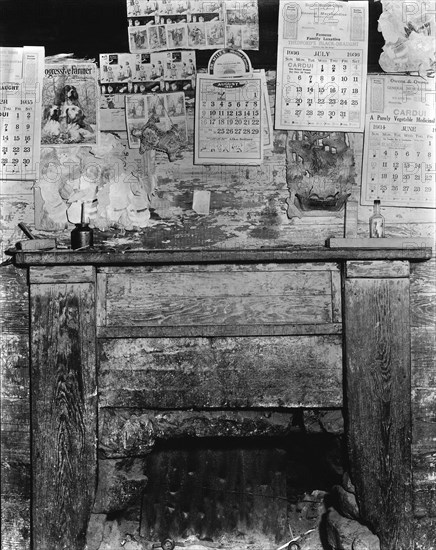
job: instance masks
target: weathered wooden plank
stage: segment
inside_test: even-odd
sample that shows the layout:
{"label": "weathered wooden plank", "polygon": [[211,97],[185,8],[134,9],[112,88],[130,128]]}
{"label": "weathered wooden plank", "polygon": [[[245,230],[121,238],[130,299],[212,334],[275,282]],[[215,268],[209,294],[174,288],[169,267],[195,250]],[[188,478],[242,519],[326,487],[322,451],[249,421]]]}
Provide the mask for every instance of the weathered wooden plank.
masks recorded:
{"label": "weathered wooden plank", "polygon": [[[382,208],[382,213],[385,218],[386,223],[407,226],[425,223],[436,223],[436,217],[434,209],[430,208],[421,208],[418,210],[414,208],[397,206],[394,208]],[[369,231],[369,219],[373,212],[373,206],[366,206],[359,204],[358,217],[359,222],[367,226]]]}
{"label": "weathered wooden plank", "polygon": [[[434,248],[434,230],[435,226],[434,223],[419,223],[411,224],[403,223],[387,222],[385,225],[385,235],[386,239],[401,239],[413,244],[415,242],[418,246],[422,246],[427,243]],[[358,238],[369,238],[369,227],[368,223],[362,224],[358,223]],[[372,239],[376,241],[381,239]]]}
{"label": "weathered wooden plank", "polygon": [[412,393],[413,427],[413,439],[414,449],[423,452],[430,452],[436,449],[436,392],[434,387],[432,388],[413,388]]}
{"label": "weathered wooden plank", "polygon": [[5,495],[2,499],[2,538],[2,548],[9,550],[28,550],[30,547],[30,503],[28,499],[11,495]]}
{"label": "weathered wooden plank", "polygon": [[239,271],[235,273],[222,271],[208,272],[181,273],[175,272],[169,274],[160,272],[141,273],[138,269],[128,280],[124,273],[108,275],[107,288],[107,302],[121,303],[147,296],[158,298],[171,296],[178,297],[231,297],[252,296],[261,297],[266,295],[271,296],[281,296],[285,299],[294,295],[331,295],[330,272],[318,272],[303,271],[295,272],[290,269],[289,271],[270,271],[266,272]]}
{"label": "weathered wooden plank", "polygon": [[425,262],[411,263],[411,292],[418,294],[423,293],[429,294],[436,293],[436,258],[433,258]]}
{"label": "weathered wooden plank", "polygon": [[412,238],[414,237],[392,237],[380,239],[357,237],[359,238],[336,238],[329,239],[328,245],[332,248],[372,249],[373,248],[381,250],[396,249],[403,249],[405,252],[409,249],[423,249],[434,246],[434,238],[420,237]]}
{"label": "weathered wooden plank", "polygon": [[37,550],[65,548],[72,550],[84,550],[86,529],[94,497],[94,487],[96,472],[96,442],[95,315],[94,286],[88,283],[76,284],[31,285],[31,343],[33,463],[33,547]]}
{"label": "weathered wooden plank", "polygon": [[340,273],[340,268],[337,262],[312,262],[306,261],[302,263],[277,263],[273,262],[257,263],[213,263],[207,264],[197,263],[193,264],[185,263],[173,265],[169,264],[142,265],[137,265],[130,267],[125,266],[107,267],[97,267],[97,274],[107,274],[108,276],[119,275],[130,276],[138,274],[155,273],[212,273],[218,276],[222,273],[255,272],[286,272],[290,271],[295,272],[312,272],[316,271],[335,272]]}
{"label": "weathered wooden plank", "polygon": [[361,249],[325,248],[320,246],[292,247],[253,249],[230,248],[225,249],[191,250],[176,249],[172,250],[114,251],[113,249],[81,252],[65,250],[30,252],[15,252],[14,261],[17,266],[44,265],[138,265],[172,263],[187,263],[196,262],[200,263],[257,262],[274,262],[313,261],[334,262],[344,260],[425,260],[432,258],[432,248],[386,249]]}
{"label": "weathered wooden plank", "polygon": [[171,296],[167,298],[149,296],[145,295],[123,301],[121,297],[107,301],[107,326],[180,326],[203,325],[237,325],[281,324],[292,323],[299,324],[332,323],[332,311],[331,296],[258,296],[240,297],[236,296],[224,297],[181,297]]}
{"label": "weathered wooden plank", "polygon": [[133,456],[148,454],[153,448],[156,440],[165,440],[192,437],[198,438],[221,437],[249,437],[258,436],[281,437],[286,436],[293,432],[301,432],[300,426],[294,424],[294,417],[291,411],[285,412],[237,411],[225,410],[203,411],[169,411],[114,408],[101,408],[99,412],[99,431],[98,444],[99,454],[109,458]]}
{"label": "weathered wooden plank", "polygon": [[[104,273],[98,272],[96,279],[96,321],[97,327],[105,326],[107,322],[107,313],[106,309],[107,293],[107,273],[103,272]],[[134,276],[131,272],[128,276]]]}
{"label": "weathered wooden plank", "polygon": [[436,358],[436,331],[431,327],[412,327],[411,332],[411,349],[412,371],[412,387],[423,387],[436,388],[436,370],[435,366]]}
{"label": "weathered wooden plank", "polygon": [[178,408],[269,407],[338,407],[342,402],[342,355],[341,336],[304,336],[249,338],[202,338],[101,340],[100,347],[99,389],[101,406],[112,407]]}
{"label": "weathered wooden plank", "polygon": [[436,451],[416,454],[414,448],[413,461],[413,476],[414,498],[414,513],[415,517],[436,517],[435,473]]}
{"label": "weathered wooden plank", "polygon": [[349,278],[394,278],[409,277],[410,271],[409,266],[409,262],[405,261],[381,261],[369,261],[365,262],[359,261],[351,261],[346,263],[346,276]]}
{"label": "weathered wooden plank", "polygon": [[[27,224],[33,224],[34,219],[33,200],[33,194],[22,193],[18,193],[14,195],[3,195],[0,200],[1,202],[0,230],[8,229],[12,227],[16,227],[20,222],[24,222]],[[17,240],[22,240],[22,235],[21,233]]]}
{"label": "weathered wooden plank", "polygon": [[362,517],[380,538],[382,550],[409,550],[413,547],[411,518],[412,504],[411,477],[411,452],[410,448],[411,430],[410,381],[410,331],[408,319],[409,303],[409,279],[346,279],[344,297],[346,320],[345,330],[346,366],[346,401],[348,412],[349,450],[353,481],[356,487]]}
{"label": "weathered wooden plank", "polygon": [[415,520],[414,524],[415,538],[415,550],[436,550],[436,544],[434,535],[436,531],[436,517],[430,518],[420,518],[419,520]]}
{"label": "weathered wooden plank", "polygon": [[0,275],[0,331],[2,335],[9,334],[17,335],[18,334],[28,334],[28,299],[27,276],[25,271],[17,269],[12,266],[3,266]]}
{"label": "weathered wooden plank", "polygon": [[56,266],[48,267],[37,266],[29,268],[29,280],[30,284],[39,284],[86,283],[93,283],[95,276],[94,272],[95,268],[92,266]]}
{"label": "weathered wooden plank", "polygon": [[123,327],[117,326],[103,326],[97,327],[97,337],[102,338],[127,338],[166,337],[179,337],[246,336],[279,336],[302,335],[317,335],[338,334],[342,334],[342,323],[304,324],[287,324],[282,325],[278,324],[241,325],[207,325],[177,326],[127,326]]}
{"label": "weathered wooden plank", "polygon": [[344,238],[357,238],[358,216],[358,202],[355,200],[347,200],[345,207],[344,234]]}
{"label": "weathered wooden plank", "polygon": [[436,258],[433,258],[427,262],[416,264],[412,264],[411,271],[411,284],[410,288],[411,302],[411,326],[418,329],[430,328],[436,332]]}
{"label": "weathered wooden plank", "polygon": [[331,282],[332,304],[332,321],[335,323],[342,323],[342,278],[340,272],[331,272]]}
{"label": "weathered wooden plank", "polygon": [[427,294],[421,293],[417,293],[413,291],[410,297],[410,322],[411,326],[416,328],[431,327],[436,331],[436,293]]}

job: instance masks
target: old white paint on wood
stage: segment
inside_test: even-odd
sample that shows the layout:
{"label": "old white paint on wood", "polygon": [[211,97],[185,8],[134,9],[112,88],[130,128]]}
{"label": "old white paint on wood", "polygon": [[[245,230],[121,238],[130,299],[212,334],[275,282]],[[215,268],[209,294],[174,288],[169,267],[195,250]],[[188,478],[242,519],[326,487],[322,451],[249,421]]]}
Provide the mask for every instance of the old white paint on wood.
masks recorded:
{"label": "old white paint on wood", "polygon": [[376,278],[409,277],[410,273],[410,266],[408,261],[350,261],[346,263],[346,276],[349,277]]}

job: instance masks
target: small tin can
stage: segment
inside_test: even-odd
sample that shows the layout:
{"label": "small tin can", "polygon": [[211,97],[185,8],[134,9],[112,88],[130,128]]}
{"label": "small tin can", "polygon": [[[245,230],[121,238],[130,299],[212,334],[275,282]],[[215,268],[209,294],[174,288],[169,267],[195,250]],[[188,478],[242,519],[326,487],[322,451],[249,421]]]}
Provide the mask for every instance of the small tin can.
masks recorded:
{"label": "small tin can", "polygon": [[75,227],[71,232],[71,247],[73,250],[91,247],[93,246],[93,231],[87,223],[78,223]]}

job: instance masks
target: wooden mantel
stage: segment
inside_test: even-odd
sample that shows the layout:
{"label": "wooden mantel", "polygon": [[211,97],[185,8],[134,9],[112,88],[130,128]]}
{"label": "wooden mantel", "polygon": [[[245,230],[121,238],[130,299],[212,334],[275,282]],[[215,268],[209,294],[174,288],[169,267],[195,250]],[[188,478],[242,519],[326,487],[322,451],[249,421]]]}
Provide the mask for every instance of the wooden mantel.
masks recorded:
{"label": "wooden mantel", "polygon": [[67,250],[54,250],[34,252],[14,252],[14,265],[25,267],[34,266],[89,265],[97,266],[106,265],[140,265],[166,263],[200,263],[231,262],[317,262],[321,261],[328,262],[379,260],[425,261],[431,258],[433,248],[424,246],[408,245],[397,248],[382,248],[378,249],[311,247],[301,247],[253,249],[238,250],[230,249],[188,250],[184,249],[135,251],[101,250],[75,251]]}
{"label": "wooden mantel", "polygon": [[[310,337],[314,349],[319,344],[339,347],[343,361],[335,367],[341,379],[327,399],[343,405],[346,411],[348,448],[352,475],[363,517],[380,538],[382,550],[409,550],[413,547],[409,294],[410,262],[425,261],[431,257],[431,248],[417,247],[390,249],[332,248],[291,248],[248,250],[179,250],[117,251],[112,250],[15,252],[14,263],[29,270],[31,322],[32,460],[33,475],[32,524],[32,546],[34,550],[84,550],[87,526],[94,502],[97,471],[98,408],[102,399],[97,367],[100,347],[127,338],[171,337],[232,336],[245,345],[252,335],[286,340],[286,350],[296,338],[305,357],[313,357],[304,346]],[[155,304],[152,293],[144,298],[136,289],[158,288],[161,281],[168,285],[178,275],[187,289],[194,289],[205,276],[209,282],[217,270],[219,283],[213,291],[229,290],[232,300],[223,310],[232,314],[218,326],[204,316],[201,324],[184,327],[184,316],[180,314],[177,322],[159,315],[160,303]],[[269,317],[255,318],[252,325],[244,319],[244,296],[240,300],[241,308],[232,310],[234,281],[250,299],[250,315],[264,311],[256,302],[256,283],[263,285],[262,298],[266,302],[272,278],[286,289],[274,302],[282,315],[274,325],[274,307]],[[314,406],[301,399],[297,391],[283,406]],[[146,307],[152,308],[158,321],[151,327]],[[139,304],[125,305],[137,292]],[[217,301],[207,296],[200,305],[212,304]],[[273,408],[274,402],[262,402],[255,405]],[[126,310],[117,311],[118,296]],[[310,302],[312,310],[305,313],[304,304]],[[119,289],[125,284],[125,291],[111,290],[111,285]]]}

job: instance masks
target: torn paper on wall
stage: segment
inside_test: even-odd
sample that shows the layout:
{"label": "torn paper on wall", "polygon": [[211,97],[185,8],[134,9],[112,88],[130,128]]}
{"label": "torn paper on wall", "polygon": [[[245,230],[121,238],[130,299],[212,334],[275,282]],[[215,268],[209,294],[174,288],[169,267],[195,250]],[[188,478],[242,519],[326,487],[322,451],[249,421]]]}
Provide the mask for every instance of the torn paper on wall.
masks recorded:
{"label": "torn paper on wall", "polygon": [[112,227],[128,229],[141,228],[148,226],[150,222],[149,199],[146,182],[147,175],[142,174],[142,161],[137,151],[129,150],[127,143],[110,133],[101,135],[99,145],[92,147],[71,146],[67,147],[42,147],[41,166],[36,196],[35,224],[38,229],[53,230],[64,229],[70,224],[80,222],[80,203],[85,202],[86,217],[90,219],[91,226],[102,230]]}

